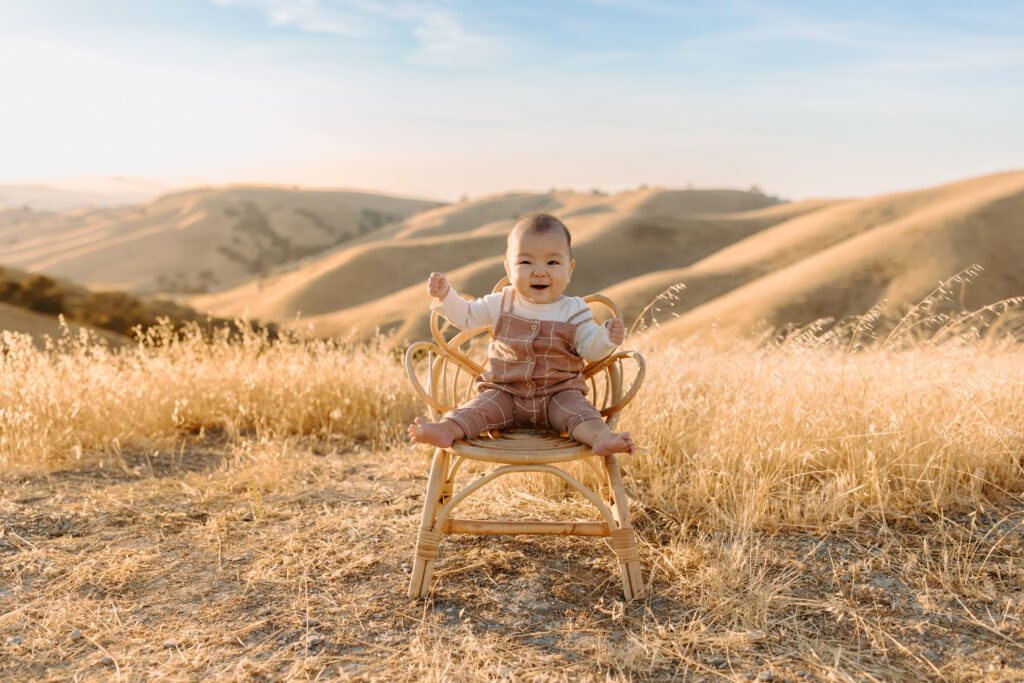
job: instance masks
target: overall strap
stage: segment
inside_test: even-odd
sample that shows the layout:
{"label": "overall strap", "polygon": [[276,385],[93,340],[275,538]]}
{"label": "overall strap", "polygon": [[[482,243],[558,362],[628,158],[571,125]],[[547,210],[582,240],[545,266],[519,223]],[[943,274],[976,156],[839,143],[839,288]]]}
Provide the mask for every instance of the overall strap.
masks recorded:
{"label": "overall strap", "polygon": [[510,287],[506,287],[503,292],[501,310],[502,313],[512,313],[514,290]]}

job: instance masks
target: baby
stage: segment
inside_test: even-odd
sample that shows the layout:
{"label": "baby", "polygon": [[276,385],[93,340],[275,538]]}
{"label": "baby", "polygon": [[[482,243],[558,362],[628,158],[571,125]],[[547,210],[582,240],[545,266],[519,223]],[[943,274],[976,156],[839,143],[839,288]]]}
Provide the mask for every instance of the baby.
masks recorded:
{"label": "baby", "polygon": [[582,298],[562,296],[575,267],[571,252],[571,235],[563,223],[552,215],[536,214],[517,221],[509,235],[504,265],[511,285],[480,299],[468,302],[456,293],[442,273],[431,273],[427,291],[435,298],[431,306],[458,328],[466,330],[492,325],[487,369],[477,381],[478,395],[467,403],[447,413],[440,422],[429,423],[418,417],[408,430],[411,440],[446,448],[459,439],[472,438],[485,431],[510,427],[551,427],[592,448],[594,454],[632,453],[634,446],[629,434],[612,432],[593,405],[584,396],[588,388],[581,372],[586,362],[604,358],[625,339],[622,320],[613,318],[600,327]]}

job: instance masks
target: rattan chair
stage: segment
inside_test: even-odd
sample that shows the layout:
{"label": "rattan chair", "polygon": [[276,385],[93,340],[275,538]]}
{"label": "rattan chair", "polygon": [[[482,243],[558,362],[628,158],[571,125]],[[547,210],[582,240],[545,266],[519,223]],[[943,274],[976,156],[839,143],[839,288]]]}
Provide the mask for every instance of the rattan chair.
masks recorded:
{"label": "rattan chair", "polygon": [[[551,431],[514,428],[455,442],[450,448],[434,450],[409,587],[410,598],[427,597],[442,535],[458,533],[489,534],[549,534],[583,536],[610,536],[618,562],[625,597],[631,600],[642,591],[644,583],[617,456],[597,456],[586,446]],[[435,312],[429,321],[433,342],[418,342],[408,348],[405,358],[407,371],[417,393],[427,403],[433,420],[475,395],[474,379],[484,371],[490,327],[460,332]],[[502,475],[524,472],[539,472],[557,476],[595,505],[602,521],[525,521],[456,519],[450,516],[457,506],[482,487]],[[636,395],[645,374],[645,359],[636,351],[619,351],[586,366],[583,373],[590,387],[589,396],[609,426],[614,428],[620,412]],[[454,493],[455,476],[466,459],[494,463],[499,466]],[[597,475],[597,492],[557,465],[577,460],[585,461]],[[600,294],[583,298],[595,313],[603,306],[614,317],[622,317],[614,303]],[[497,284],[495,292],[507,284],[507,278]],[[632,379],[627,381],[627,368]]]}

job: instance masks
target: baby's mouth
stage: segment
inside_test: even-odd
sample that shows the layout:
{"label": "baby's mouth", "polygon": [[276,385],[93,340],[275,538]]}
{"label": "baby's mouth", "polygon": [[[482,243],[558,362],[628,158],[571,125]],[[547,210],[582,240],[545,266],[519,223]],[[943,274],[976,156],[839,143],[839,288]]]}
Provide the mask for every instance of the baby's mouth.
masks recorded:
{"label": "baby's mouth", "polygon": [[549,287],[549,285],[545,284],[532,284],[531,287],[534,290],[540,291],[545,289]]}

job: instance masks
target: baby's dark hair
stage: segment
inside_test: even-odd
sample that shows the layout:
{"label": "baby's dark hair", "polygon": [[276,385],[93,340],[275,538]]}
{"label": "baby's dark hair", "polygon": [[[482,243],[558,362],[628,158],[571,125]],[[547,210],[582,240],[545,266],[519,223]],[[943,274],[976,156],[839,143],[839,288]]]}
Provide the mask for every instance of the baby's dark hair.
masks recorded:
{"label": "baby's dark hair", "polygon": [[513,230],[510,235],[518,228],[523,232],[528,232],[536,234],[542,234],[554,231],[559,232],[565,239],[571,258],[571,235],[567,227],[556,217],[548,214],[539,213],[526,216],[518,220],[513,226]]}

